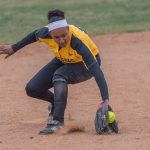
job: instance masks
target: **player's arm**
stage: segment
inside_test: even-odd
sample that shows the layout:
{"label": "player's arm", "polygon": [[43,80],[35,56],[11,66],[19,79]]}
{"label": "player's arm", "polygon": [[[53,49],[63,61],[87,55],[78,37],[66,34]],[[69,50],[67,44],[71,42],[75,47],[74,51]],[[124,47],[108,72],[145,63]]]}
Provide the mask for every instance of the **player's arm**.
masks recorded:
{"label": "player's arm", "polygon": [[83,60],[91,74],[94,76],[98,86],[100,90],[100,91],[103,101],[109,100],[109,97],[107,84],[103,73],[100,67],[99,66],[97,61],[92,54],[86,45],[79,39],[75,37],[72,37],[75,39],[72,39],[72,47],[76,50],[78,54],[82,56]]}
{"label": "player's arm", "polygon": [[38,29],[30,33],[22,39],[16,43],[12,45],[12,48],[14,52],[15,52],[27,45],[28,45],[37,41],[38,39],[36,35],[38,34],[36,33],[40,31]]}
{"label": "player's arm", "polygon": [[22,39],[16,43],[14,44],[4,45],[0,45],[0,54],[7,54],[5,58],[9,57],[10,56],[16,52],[20,49],[27,45],[35,42],[38,41],[39,36],[41,33],[41,31],[43,35],[43,31],[46,32],[44,31],[48,29],[45,27],[42,28],[38,29],[30,33]]}

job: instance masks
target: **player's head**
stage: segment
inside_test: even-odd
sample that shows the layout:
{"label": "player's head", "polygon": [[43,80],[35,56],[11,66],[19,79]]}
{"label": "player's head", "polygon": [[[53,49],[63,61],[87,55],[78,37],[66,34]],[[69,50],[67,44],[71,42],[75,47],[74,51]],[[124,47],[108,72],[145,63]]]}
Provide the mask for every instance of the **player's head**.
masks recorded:
{"label": "player's head", "polygon": [[50,10],[47,15],[48,21],[48,29],[51,36],[56,42],[60,47],[65,47],[67,45],[69,38],[69,31],[68,24],[65,18],[64,13],[63,11],[56,9],[54,10]]}

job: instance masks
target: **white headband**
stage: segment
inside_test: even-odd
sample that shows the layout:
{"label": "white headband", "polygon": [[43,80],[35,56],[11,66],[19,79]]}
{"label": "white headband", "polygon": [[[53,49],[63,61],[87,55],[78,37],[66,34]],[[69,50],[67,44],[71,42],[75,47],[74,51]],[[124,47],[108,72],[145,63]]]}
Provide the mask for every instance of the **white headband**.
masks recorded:
{"label": "white headband", "polygon": [[66,20],[66,19],[62,20],[61,20],[53,22],[48,24],[48,30],[51,31],[55,29],[68,26],[68,24]]}

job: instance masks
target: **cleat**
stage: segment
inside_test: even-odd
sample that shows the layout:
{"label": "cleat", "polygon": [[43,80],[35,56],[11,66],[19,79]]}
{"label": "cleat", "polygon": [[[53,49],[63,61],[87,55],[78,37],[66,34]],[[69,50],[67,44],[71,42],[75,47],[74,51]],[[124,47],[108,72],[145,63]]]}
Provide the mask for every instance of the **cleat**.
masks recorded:
{"label": "cleat", "polygon": [[40,134],[50,134],[55,133],[60,129],[63,124],[60,122],[56,120],[49,120],[46,127],[42,128],[39,133]]}

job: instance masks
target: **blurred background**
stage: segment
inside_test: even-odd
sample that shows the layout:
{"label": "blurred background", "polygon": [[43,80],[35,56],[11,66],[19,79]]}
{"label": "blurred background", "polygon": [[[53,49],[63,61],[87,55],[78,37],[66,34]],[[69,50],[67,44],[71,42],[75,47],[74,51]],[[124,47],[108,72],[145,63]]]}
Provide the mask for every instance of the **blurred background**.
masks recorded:
{"label": "blurred background", "polygon": [[37,28],[47,25],[47,12],[52,9],[60,9],[64,11],[67,19],[70,24],[73,24],[82,28],[90,34],[92,35],[113,33],[130,32],[148,30],[150,29],[150,0],[0,0],[0,33],[1,37],[0,40],[0,44],[17,41],[24,36]]}

